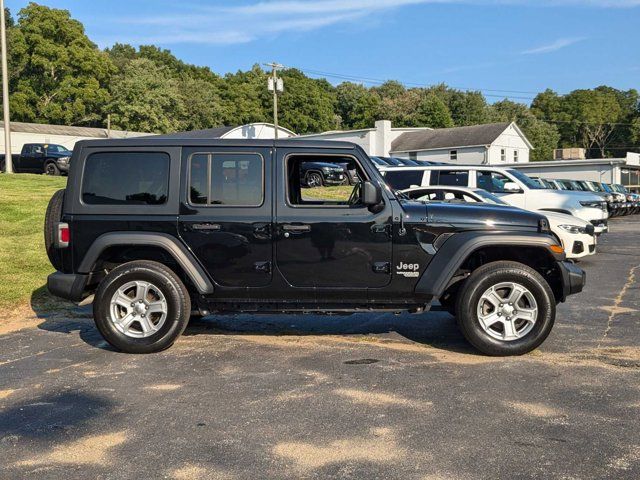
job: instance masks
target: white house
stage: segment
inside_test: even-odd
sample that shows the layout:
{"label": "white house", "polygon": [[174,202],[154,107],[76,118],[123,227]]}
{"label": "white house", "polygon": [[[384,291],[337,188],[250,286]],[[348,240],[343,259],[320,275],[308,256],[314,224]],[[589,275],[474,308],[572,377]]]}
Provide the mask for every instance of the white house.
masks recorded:
{"label": "white house", "polygon": [[423,128],[394,128],[389,121],[383,120],[375,122],[375,128],[345,131],[333,131],[302,136],[301,138],[350,141],[359,145],[371,156],[390,156],[450,163],[469,164],[495,164],[516,162],[521,163],[529,162],[529,153],[533,146],[515,123],[498,123],[474,126],[439,129]]}
{"label": "white house", "polygon": [[499,123],[419,131],[403,133],[391,143],[390,156],[438,162],[465,164],[485,164],[524,163],[529,162],[529,152],[533,147],[524,134],[516,124],[512,123]]}

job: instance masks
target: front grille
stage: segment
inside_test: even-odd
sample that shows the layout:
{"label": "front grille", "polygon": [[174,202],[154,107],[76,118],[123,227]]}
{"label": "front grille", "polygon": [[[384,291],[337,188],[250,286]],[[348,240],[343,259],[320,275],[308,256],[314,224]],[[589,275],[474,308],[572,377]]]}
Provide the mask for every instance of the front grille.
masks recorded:
{"label": "front grille", "polygon": [[590,224],[585,227],[585,233],[590,234],[588,235],[593,235],[595,232],[595,226],[592,224]]}
{"label": "front grille", "polygon": [[599,226],[601,225],[603,226],[607,226],[608,224],[608,220],[605,219],[601,220],[593,220],[589,222],[595,226]]}
{"label": "front grille", "polygon": [[584,251],[584,247],[582,242],[580,241],[576,241],[575,243],[574,241],[572,252],[574,254],[579,254],[583,252]]}

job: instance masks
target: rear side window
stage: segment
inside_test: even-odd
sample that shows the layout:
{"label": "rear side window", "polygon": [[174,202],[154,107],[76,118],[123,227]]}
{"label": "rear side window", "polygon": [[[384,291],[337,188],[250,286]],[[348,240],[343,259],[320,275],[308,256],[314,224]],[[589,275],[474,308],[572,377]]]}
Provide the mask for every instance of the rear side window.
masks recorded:
{"label": "rear side window", "polygon": [[468,185],[469,171],[447,171],[444,170],[440,171],[433,171],[431,175],[431,185],[454,186],[458,186],[467,187]]}
{"label": "rear side window", "polygon": [[105,152],[92,154],[85,161],[82,190],[82,200],[85,204],[94,205],[161,205],[167,202],[168,193],[170,158],[167,153],[159,152]]}
{"label": "rear side window", "polygon": [[197,205],[226,206],[260,206],[263,202],[264,191],[263,180],[263,159],[261,155],[252,153],[223,154],[219,153],[200,153],[192,155],[190,163],[190,203]]}
{"label": "rear side window", "polygon": [[422,170],[407,170],[405,171],[388,171],[385,175],[385,180],[393,189],[400,190],[411,188],[413,186],[421,186],[424,173]]}

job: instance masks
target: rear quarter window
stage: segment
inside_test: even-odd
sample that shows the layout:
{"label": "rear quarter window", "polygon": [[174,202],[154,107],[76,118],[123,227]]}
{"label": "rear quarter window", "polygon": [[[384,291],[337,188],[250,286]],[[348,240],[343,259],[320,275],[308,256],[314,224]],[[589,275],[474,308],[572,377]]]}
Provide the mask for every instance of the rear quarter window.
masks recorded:
{"label": "rear quarter window", "polygon": [[82,183],[82,202],[89,205],[165,205],[168,199],[170,156],[165,152],[102,152],[89,155],[85,161],[84,171]]}

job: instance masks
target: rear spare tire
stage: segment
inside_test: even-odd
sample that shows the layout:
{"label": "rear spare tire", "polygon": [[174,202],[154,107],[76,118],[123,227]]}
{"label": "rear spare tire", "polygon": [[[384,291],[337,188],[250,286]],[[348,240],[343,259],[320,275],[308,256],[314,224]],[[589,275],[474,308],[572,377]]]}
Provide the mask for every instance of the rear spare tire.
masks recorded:
{"label": "rear spare tire", "polygon": [[65,189],[57,190],[50,200],[45,214],[44,233],[45,246],[48,258],[55,269],[60,271],[62,268],[62,259],[60,251],[55,246],[56,224],[61,221],[62,215],[64,197]]}

